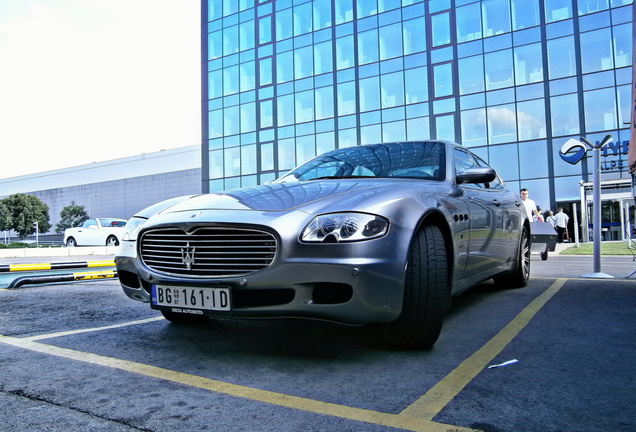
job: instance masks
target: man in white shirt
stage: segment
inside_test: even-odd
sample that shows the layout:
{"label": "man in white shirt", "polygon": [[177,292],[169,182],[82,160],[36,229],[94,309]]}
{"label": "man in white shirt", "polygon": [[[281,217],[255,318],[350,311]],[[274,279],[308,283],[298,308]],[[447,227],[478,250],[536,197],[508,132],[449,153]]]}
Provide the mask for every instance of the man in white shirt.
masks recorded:
{"label": "man in white shirt", "polygon": [[522,188],[520,191],[520,196],[526,210],[528,217],[529,221],[534,221],[535,217],[539,218],[539,213],[537,209],[536,203],[531,199],[528,198],[528,189]]}
{"label": "man in white shirt", "polygon": [[554,216],[555,220],[558,237],[558,242],[562,244],[567,229],[567,225],[569,220],[569,216],[562,211],[564,210],[560,207],[557,214]]}

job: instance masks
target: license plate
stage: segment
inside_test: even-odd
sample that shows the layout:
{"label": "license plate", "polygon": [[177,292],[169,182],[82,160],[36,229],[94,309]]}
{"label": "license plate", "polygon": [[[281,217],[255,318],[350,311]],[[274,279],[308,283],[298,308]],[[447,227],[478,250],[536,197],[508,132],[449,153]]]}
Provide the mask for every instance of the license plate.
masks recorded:
{"label": "license plate", "polygon": [[151,298],[152,305],[175,307],[204,310],[227,311],[231,310],[230,295],[230,289],[225,287],[217,287],[213,288],[201,287],[164,286],[160,285],[152,285]]}

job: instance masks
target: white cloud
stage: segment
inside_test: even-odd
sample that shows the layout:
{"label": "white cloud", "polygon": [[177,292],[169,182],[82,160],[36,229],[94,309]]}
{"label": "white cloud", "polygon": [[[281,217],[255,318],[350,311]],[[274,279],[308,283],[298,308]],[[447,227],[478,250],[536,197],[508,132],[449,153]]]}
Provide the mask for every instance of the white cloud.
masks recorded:
{"label": "white cloud", "polygon": [[0,155],[0,178],[37,172],[200,143],[200,8],[198,0],[110,0],[106,2],[94,0],[0,0]]}

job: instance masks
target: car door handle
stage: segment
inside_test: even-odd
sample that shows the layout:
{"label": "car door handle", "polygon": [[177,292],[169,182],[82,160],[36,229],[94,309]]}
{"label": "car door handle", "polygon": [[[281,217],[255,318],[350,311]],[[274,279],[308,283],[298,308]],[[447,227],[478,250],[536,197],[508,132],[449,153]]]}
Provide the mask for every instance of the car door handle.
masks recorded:
{"label": "car door handle", "polygon": [[502,202],[496,199],[494,201],[493,199],[493,204],[498,207],[502,205]]}

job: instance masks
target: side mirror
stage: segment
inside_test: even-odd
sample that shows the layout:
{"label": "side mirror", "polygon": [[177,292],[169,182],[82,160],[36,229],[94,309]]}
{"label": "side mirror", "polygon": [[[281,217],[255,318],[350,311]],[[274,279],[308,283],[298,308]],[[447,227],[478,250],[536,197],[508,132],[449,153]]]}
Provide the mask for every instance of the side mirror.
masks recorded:
{"label": "side mirror", "polygon": [[493,181],[496,177],[496,173],[494,169],[489,167],[477,167],[475,168],[469,168],[458,174],[457,173],[456,180],[457,184],[470,183],[488,183]]}

